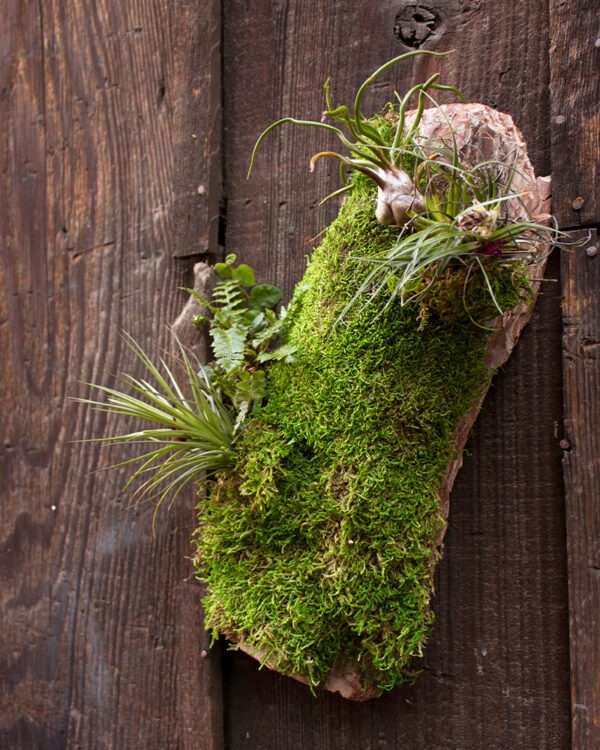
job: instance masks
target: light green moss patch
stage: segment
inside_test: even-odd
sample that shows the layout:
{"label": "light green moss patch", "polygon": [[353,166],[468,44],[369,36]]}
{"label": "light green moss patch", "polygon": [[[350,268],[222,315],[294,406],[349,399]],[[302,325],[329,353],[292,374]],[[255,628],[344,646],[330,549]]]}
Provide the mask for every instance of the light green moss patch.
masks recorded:
{"label": "light green moss patch", "polygon": [[[433,568],[439,554],[435,544],[443,525],[438,496],[452,454],[455,424],[468,412],[490,379],[482,360],[490,332],[473,324],[463,305],[460,292],[448,294],[449,279],[440,281],[425,308],[402,307],[382,294],[366,306],[355,305],[336,326],[336,321],[369,269],[351,256],[373,256],[396,239],[398,230],[380,226],[373,217],[373,188],[360,179],[314,255],[295,295],[288,339],[299,348],[295,363],[275,362],[268,370],[267,401],[239,436],[235,471],[218,477],[200,506],[198,575],[209,584],[205,602],[207,628],[265,652],[265,660],[282,671],[303,675],[313,687],[324,681],[333,666],[349,659],[362,670],[367,680],[386,690],[411,678],[411,658],[420,654],[433,619],[430,607]],[[508,308],[518,301],[519,293],[512,281],[514,270],[497,265],[491,276],[497,298]],[[481,282],[470,283],[468,307],[480,309],[489,296]]]}

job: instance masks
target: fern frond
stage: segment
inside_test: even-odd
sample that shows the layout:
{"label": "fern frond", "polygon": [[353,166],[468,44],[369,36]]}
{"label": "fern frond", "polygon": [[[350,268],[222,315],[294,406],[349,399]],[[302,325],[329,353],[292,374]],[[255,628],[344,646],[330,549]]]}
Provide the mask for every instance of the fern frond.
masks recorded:
{"label": "fern frond", "polygon": [[212,327],[211,334],[214,355],[217,362],[226,372],[230,372],[243,364],[246,345],[246,334],[235,326],[230,328]]}

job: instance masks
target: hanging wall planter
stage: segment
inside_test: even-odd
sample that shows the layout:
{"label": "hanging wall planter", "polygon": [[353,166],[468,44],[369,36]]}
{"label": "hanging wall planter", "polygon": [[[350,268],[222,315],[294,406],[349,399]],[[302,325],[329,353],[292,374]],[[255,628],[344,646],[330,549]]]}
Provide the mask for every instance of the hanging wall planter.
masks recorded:
{"label": "hanging wall planter", "polygon": [[414,678],[413,658],[421,654],[431,625],[432,580],[448,518],[450,490],[462,462],[464,445],[495,370],[506,361],[531,313],[552,238],[548,229],[549,179],[535,177],[522,137],[510,117],[477,103],[423,107],[440,86],[436,76],[412,90],[382,115],[365,121],[360,109],[363,90],[399,58],[378,69],[360,88],[353,109],[332,106],[327,86],[328,123],[320,125],[340,136],[345,152],[317,154],[339,159],[346,197],[287,308],[279,308],[280,290],[257,282],[251,269],[232,256],[216,266],[216,281],[206,286],[207,268],[199,268],[200,286],[191,297],[202,309],[195,322],[210,329],[213,362],[202,369],[182,350],[186,382],[181,388],[170,370],[160,370],[134,345],[156,383],[130,379],[136,398],[102,386],[108,400],[97,408],[140,416],[159,426],[114,440],[149,439],[149,450],[133,479],[159,468],[143,486],[165,499],[208,472],[200,502],[196,569],[206,586],[206,626],[269,667],[319,688],[340,692],[344,697],[362,701]]}

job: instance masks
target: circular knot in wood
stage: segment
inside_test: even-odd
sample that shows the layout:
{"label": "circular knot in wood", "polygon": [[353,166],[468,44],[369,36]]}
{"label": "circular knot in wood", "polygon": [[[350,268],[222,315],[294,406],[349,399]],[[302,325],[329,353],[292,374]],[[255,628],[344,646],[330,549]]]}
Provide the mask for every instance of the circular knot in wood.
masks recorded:
{"label": "circular knot in wood", "polygon": [[442,15],[439,10],[425,3],[410,3],[403,6],[396,16],[394,27],[394,35],[407,46],[417,49],[433,36],[439,36],[442,30]]}

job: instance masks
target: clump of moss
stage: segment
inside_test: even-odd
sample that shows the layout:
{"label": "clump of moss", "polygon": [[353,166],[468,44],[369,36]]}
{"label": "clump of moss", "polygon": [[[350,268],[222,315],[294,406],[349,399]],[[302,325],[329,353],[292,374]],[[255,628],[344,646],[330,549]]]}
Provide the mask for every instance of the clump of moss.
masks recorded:
{"label": "clump of moss", "polygon": [[418,298],[419,316],[425,323],[433,315],[444,321],[454,321],[464,319],[466,313],[476,325],[484,326],[498,316],[498,308],[494,300],[502,300],[502,310],[509,310],[515,307],[520,301],[533,302],[533,295],[529,277],[523,265],[519,263],[497,264],[491,263],[487,265],[486,273],[493,272],[493,299],[481,276],[476,283],[472,283],[472,277],[481,273],[478,268],[455,261],[441,274],[425,270],[410,291]]}
{"label": "clump of moss", "polygon": [[[349,660],[360,669],[366,682],[388,690],[412,677],[411,658],[420,654],[431,624],[432,571],[440,553],[436,544],[443,526],[438,496],[453,450],[454,427],[480,396],[490,377],[482,362],[490,331],[474,324],[465,306],[452,305],[452,315],[443,314],[448,304],[441,279],[437,296],[430,295],[425,326],[421,309],[380,294],[363,308],[356,304],[339,320],[369,269],[355,257],[375,256],[396,240],[397,230],[381,226],[373,216],[373,193],[366,180],[357,179],[355,188],[313,256],[293,302],[288,340],[298,348],[294,363],[274,362],[267,372],[267,399],[238,437],[236,470],[218,477],[200,504],[198,576],[208,583],[205,604],[207,628],[263,653],[265,661],[281,671],[301,675],[314,687],[325,681],[332,668]],[[489,276],[500,304],[514,305],[515,286],[506,283],[506,272],[499,263]],[[484,280],[472,279],[470,296]]]}

